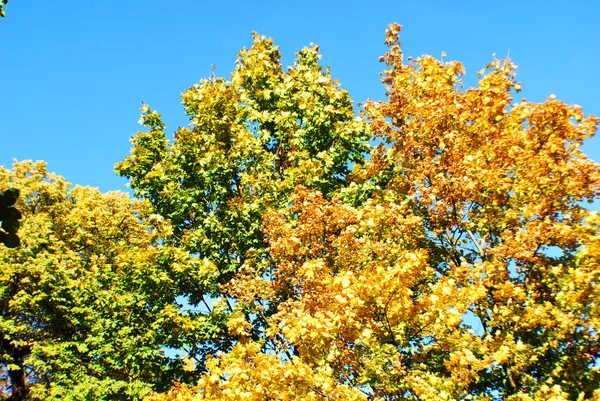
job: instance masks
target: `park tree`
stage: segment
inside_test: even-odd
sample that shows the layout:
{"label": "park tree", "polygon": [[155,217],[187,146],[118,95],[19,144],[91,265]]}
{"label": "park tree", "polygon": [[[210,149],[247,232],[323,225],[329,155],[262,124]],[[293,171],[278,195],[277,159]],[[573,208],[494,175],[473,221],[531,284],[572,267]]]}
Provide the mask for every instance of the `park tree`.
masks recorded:
{"label": "park tree", "polygon": [[58,399],[81,400],[140,400],[147,392],[166,390],[174,379],[185,380],[184,360],[165,355],[165,347],[178,348],[183,333],[194,323],[181,311],[176,299],[180,281],[211,274],[211,266],[170,245],[171,225],[152,211],[148,202],[131,200],[127,194],[117,192],[101,193],[95,188],[73,187],[61,177],[47,172],[45,162],[15,162],[12,170],[0,168],[0,186],[19,189],[20,195],[17,205],[23,216],[21,227],[21,246],[14,249],[0,247],[0,374],[3,394],[10,400],[39,400]]}
{"label": "park tree", "polygon": [[184,351],[196,360],[196,368],[201,372],[208,355],[229,351],[238,340],[235,330],[231,330],[230,321],[243,321],[250,325],[251,336],[257,340],[264,337],[268,316],[275,313],[279,300],[240,302],[240,298],[224,290],[244,267],[250,269],[253,275],[268,277],[275,267],[266,249],[261,223],[262,215],[268,210],[286,209],[291,203],[294,189],[300,184],[329,197],[345,186],[352,164],[363,162],[369,136],[364,122],[355,115],[351,98],[331,76],[328,68],[321,67],[318,46],[305,48],[298,52],[293,66],[283,69],[279,49],[271,39],[254,34],[253,46],[239,53],[234,70],[229,79],[211,76],[182,93],[183,104],[191,126],[177,129],[172,143],[168,140],[160,114],[143,104],[141,121],[149,130],[133,136],[131,155],[116,166],[117,173],[128,178],[137,196],[148,199],[160,215],[172,224],[174,241],[180,249],[208,260],[216,267],[215,279],[201,282],[190,279],[181,289],[202,323],[198,332],[190,336]]}
{"label": "park tree", "polygon": [[[244,314],[231,314],[227,326],[234,339],[231,350],[214,354],[205,361],[206,370],[194,386],[177,385],[165,394],[150,395],[147,400],[596,400],[600,399],[600,287],[600,216],[585,206],[600,196],[600,168],[581,151],[581,144],[596,132],[599,120],[550,96],[542,103],[513,100],[521,88],[512,61],[495,59],[479,72],[476,87],[463,88],[464,65],[428,56],[405,60],[399,40],[400,26],[393,24],[387,32],[382,79],[386,89],[386,101],[368,101],[364,108],[376,146],[365,163],[355,163],[342,186],[319,186],[310,180],[289,178],[283,203],[277,204],[277,152],[272,153],[266,181],[247,191],[258,203],[263,193],[255,188],[269,186],[269,204],[258,209],[262,223],[256,242],[266,241],[266,256],[243,258],[233,273],[219,283],[224,295],[243,305],[275,305],[264,318],[265,328],[259,333]],[[160,179],[169,158],[155,156],[145,177]],[[211,157],[209,146],[198,149],[203,158]],[[292,170],[288,174],[304,174],[306,169]],[[268,258],[268,275],[261,270]],[[313,162],[320,162],[318,154],[311,154]],[[150,156],[140,150],[140,161]]]}

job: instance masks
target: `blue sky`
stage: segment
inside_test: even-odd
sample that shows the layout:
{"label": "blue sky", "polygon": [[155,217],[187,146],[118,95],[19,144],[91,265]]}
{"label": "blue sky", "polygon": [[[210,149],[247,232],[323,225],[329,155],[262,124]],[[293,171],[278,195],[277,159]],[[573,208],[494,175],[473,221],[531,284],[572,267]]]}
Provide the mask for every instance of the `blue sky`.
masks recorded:
{"label": "blue sky", "polygon": [[[403,25],[402,41],[406,55],[439,54],[445,50],[448,60],[463,61],[467,70],[467,82],[473,83],[476,72],[488,62],[494,52],[503,58],[507,53],[519,67],[518,80],[523,83],[522,97],[539,102],[552,93],[565,102],[583,105],[585,113],[600,115],[600,73],[600,1],[445,1],[282,1],[137,1],[64,0],[60,1],[12,0],[5,8],[7,18],[0,20],[0,139],[0,165],[10,166],[13,159],[47,160],[50,169],[76,184],[96,186],[104,191],[125,188],[126,180],[116,176],[112,167],[129,153],[129,137],[141,128],[137,123],[142,100],[162,113],[169,131],[187,123],[180,101],[180,93],[211,73],[211,65],[215,63],[218,76],[229,76],[239,49],[251,45],[251,30],[272,37],[281,48],[285,65],[292,64],[295,51],[312,42],[321,46],[324,61],[357,103],[369,98],[382,99],[383,89],[378,76],[383,67],[377,60],[385,50],[383,39],[387,24],[397,22]],[[600,161],[600,140],[594,137],[584,148],[591,158]]]}

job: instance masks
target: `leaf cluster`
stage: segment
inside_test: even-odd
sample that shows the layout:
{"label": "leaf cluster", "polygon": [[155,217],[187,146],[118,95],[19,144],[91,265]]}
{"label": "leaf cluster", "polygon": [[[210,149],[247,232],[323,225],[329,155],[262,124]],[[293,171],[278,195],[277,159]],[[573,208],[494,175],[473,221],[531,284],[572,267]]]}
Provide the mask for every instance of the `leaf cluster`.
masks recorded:
{"label": "leaf cluster", "polygon": [[0,0],[0,17],[5,17],[5,12],[3,7],[8,4],[8,0]]}

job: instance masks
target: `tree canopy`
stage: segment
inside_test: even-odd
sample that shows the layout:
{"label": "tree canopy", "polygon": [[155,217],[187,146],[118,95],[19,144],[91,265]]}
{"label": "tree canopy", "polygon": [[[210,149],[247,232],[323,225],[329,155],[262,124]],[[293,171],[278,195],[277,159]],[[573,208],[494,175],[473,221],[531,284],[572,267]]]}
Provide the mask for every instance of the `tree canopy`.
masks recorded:
{"label": "tree canopy", "polygon": [[45,163],[19,162],[12,171],[0,167],[0,184],[8,183],[21,191],[21,195],[17,204],[24,215],[21,247],[0,250],[0,360],[4,390],[12,394],[10,400],[41,399],[101,400],[140,399],[151,390],[165,390],[174,378],[185,374],[182,360],[166,356],[163,347],[179,347],[179,332],[189,324],[176,302],[178,282],[197,275],[197,260],[169,245],[166,239],[172,229],[168,223],[152,212],[148,203],[131,200],[126,194],[115,192],[102,194],[95,188],[71,187],[63,178],[47,172]]}
{"label": "tree canopy", "polygon": [[281,63],[279,50],[272,40],[255,34],[253,46],[240,52],[230,80],[213,76],[188,89],[181,97],[191,124],[189,128],[178,128],[172,145],[167,139],[160,115],[144,104],[141,122],[150,130],[134,135],[132,154],[116,166],[118,173],[129,178],[136,195],[149,199],[158,213],[173,224],[175,241],[180,248],[215,264],[217,270],[213,280],[186,283],[182,289],[191,305],[208,313],[209,319],[204,319],[201,331],[187,347],[187,352],[201,363],[197,368],[202,369],[207,355],[230,350],[236,339],[227,325],[231,317],[248,319],[254,339],[263,338],[268,316],[276,311],[277,302],[265,304],[246,303],[224,290],[242,269],[251,269],[258,276],[271,276],[276,268],[267,251],[260,217],[269,209],[288,208],[295,186],[302,185],[328,196],[345,187],[352,163],[362,163],[368,146],[366,124],[355,116],[351,98],[319,63],[318,47],[306,48],[297,53],[294,65],[285,71]]}
{"label": "tree canopy", "polygon": [[265,318],[265,330],[256,335],[249,315],[231,315],[228,325],[237,338],[232,349],[207,359],[206,370],[195,387],[180,386],[165,395],[154,395],[150,400],[198,399],[223,400],[321,400],[598,399],[600,377],[598,261],[600,248],[599,215],[584,208],[584,203],[598,198],[600,183],[599,167],[579,150],[584,140],[594,134],[599,119],[583,114],[580,106],[569,106],[551,97],[542,103],[515,102],[513,96],[522,86],[515,79],[516,67],[508,60],[494,60],[479,73],[479,84],[473,88],[462,88],[463,65],[426,56],[405,61],[399,41],[399,26],[391,25],[387,33],[388,52],[382,57],[387,100],[365,104],[364,116],[378,144],[364,163],[355,163],[344,185],[329,193],[297,181],[290,203],[267,208],[261,217],[270,268],[264,275],[263,259],[247,258],[231,281],[220,286],[238,304],[276,305]]}
{"label": "tree canopy", "polygon": [[118,174],[128,178],[138,201],[121,193],[71,186],[40,163],[15,163],[13,171],[0,168],[0,186],[20,190],[22,245],[14,249],[0,248],[0,361],[10,399],[225,400],[379,400],[600,400],[600,215],[587,206],[600,196],[600,167],[580,150],[583,142],[595,133],[600,120],[551,96],[541,103],[514,100],[523,85],[516,80],[516,66],[508,59],[494,59],[478,73],[475,87],[463,86],[464,65],[428,56],[405,58],[399,39],[400,25],[392,24],[387,31],[382,80],[387,95],[383,101],[367,101],[361,110],[321,63],[317,45],[300,50],[292,66],[284,69],[279,50],[272,40],[254,33],[252,47],[241,50],[230,78],[210,76],[181,94],[190,123],[169,138],[160,114],[143,103],[140,122],[147,128],[133,136],[131,154],[115,166]]}

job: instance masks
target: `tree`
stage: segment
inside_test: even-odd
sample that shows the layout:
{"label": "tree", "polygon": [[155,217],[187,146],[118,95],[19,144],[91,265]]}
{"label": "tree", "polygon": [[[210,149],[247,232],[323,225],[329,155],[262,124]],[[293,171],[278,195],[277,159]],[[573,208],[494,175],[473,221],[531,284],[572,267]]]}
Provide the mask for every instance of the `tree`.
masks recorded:
{"label": "tree", "polygon": [[160,391],[169,387],[173,379],[184,380],[184,360],[165,355],[164,347],[180,347],[180,333],[193,324],[181,311],[176,299],[180,280],[210,275],[211,265],[195,259],[171,246],[166,238],[173,228],[163,219],[152,212],[148,203],[130,200],[126,194],[115,192],[101,194],[97,189],[81,187],[70,188],[63,178],[47,172],[44,162],[17,162],[12,171],[0,167],[0,185],[11,185],[21,192],[17,206],[23,212],[22,247],[14,249],[0,248],[0,361],[5,391],[11,395],[7,399],[138,400],[151,391]]}
{"label": "tree", "polygon": [[366,124],[355,116],[351,98],[319,63],[318,47],[305,48],[297,53],[294,65],[285,71],[281,64],[279,50],[270,39],[254,34],[253,47],[241,51],[229,80],[213,76],[185,91],[181,97],[192,126],[177,129],[173,143],[168,142],[160,115],[144,104],[141,122],[150,129],[133,137],[131,155],[116,166],[117,173],[130,179],[136,195],[150,200],[157,212],[173,224],[175,240],[180,249],[211,261],[217,268],[216,280],[200,282],[190,280],[180,289],[187,293],[189,303],[201,313],[197,316],[202,322],[200,330],[191,337],[184,350],[197,361],[197,369],[201,371],[208,355],[229,351],[238,339],[228,322],[243,321],[251,325],[252,336],[257,339],[263,337],[267,317],[276,311],[277,301],[272,299],[267,305],[248,302],[223,291],[243,268],[251,269],[255,276],[271,276],[274,266],[268,254],[261,229],[261,217],[266,210],[288,207],[295,187],[300,184],[328,195],[344,187],[352,163],[361,163],[368,146]]}
{"label": "tree", "polygon": [[[390,49],[383,59],[388,67],[383,80],[389,88],[387,102],[369,104],[367,108],[374,130],[391,146],[381,153],[392,176],[385,189],[410,203],[414,214],[423,220],[430,244],[428,248],[438,284],[451,279],[450,292],[457,295],[466,289],[468,298],[451,302],[464,320],[455,329],[462,332],[463,343],[452,344],[440,361],[440,371],[457,383],[456,398],[465,394],[498,394],[501,398],[530,399],[592,397],[600,378],[598,338],[598,263],[598,214],[583,208],[583,202],[596,200],[600,192],[600,167],[578,149],[584,140],[595,133],[599,119],[583,115],[581,106],[569,106],[551,96],[543,103],[513,102],[512,94],[522,87],[515,79],[516,67],[508,60],[495,60],[479,73],[479,86],[462,91],[460,77],[465,73],[461,63],[444,63],[427,56],[405,64],[398,39],[399,26],[392,25],[386,39]],[[474,334],[468,332],[472,325],[465,324],[464,313],[470,314],[480,330]],[[476,359],[468,367],[455,365],[471,353]],[[435,335],[435,342],[443,351],[443,332]]]}
{"label": "tree", "polygon": [[600,399],[600,307],[600,265],[600,216],[583,205],[600,195],[600,167],[580,152],[582,142],[595,133],[599,119],[584,115],[580,106],[569,106],[551,96],[544,103],[515,102],[512,97],[522,86],[515,79],[516,67],[508,60],[494,60],[480,73],[477,88],[462,88],[463,65],[426,56],[405,63],[399,40],[400,26],[393,24],[387,32],[388,51],[383,57],[387,101],[366,103],[365,113],[380,145],[372,151],[366,164],[356,164],[346,184],[326,193],[297,179],[291,200],[277,208],[264,208],[262,231],[272,266],[268,276],[260,273],[261,259],[247,258],[224,291],[239,302],[278,306],[266,318],[266,329],[257,336],[245,319],[230,318],[229,328],[239,336],[231,351],[213,355],[206,363],[207,370],[194,387],[176,386],[168,394],[152,395],[147,400],[295,400],[468,400]]}

